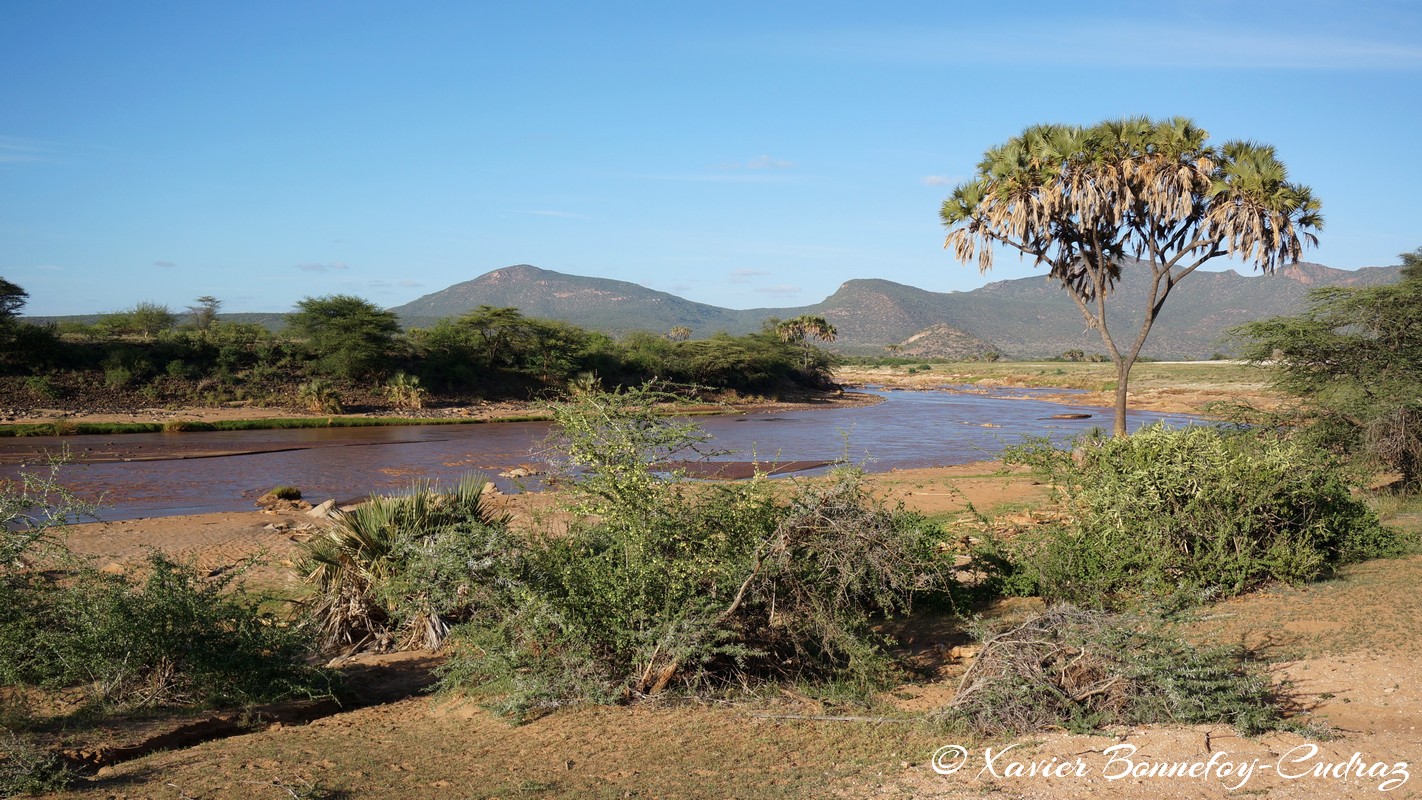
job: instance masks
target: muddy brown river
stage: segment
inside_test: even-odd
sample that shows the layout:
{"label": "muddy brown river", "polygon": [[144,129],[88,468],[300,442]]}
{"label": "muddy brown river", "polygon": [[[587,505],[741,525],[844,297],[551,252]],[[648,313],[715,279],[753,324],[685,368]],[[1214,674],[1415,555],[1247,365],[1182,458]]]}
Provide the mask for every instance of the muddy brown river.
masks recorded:
{"label": "muddy brown river", "polygon": [[[85,499],[102,498],[101,518],[105,520],[253,509],[255,498],[277,484],[298,486],[313,503],[329,497],[341,501],[408,488],[418,478],[453,480],[470,470],[494,474],[521,465],[540,465],[549,423],[490,424],[17,438],[0,439],[0,478],[43,468],[47,453],[69,452],[61,482]],[[696,420],[713,438],[710,446],[731,452],[715,459],[738,462],[829,462],[846,459],[870,471],[957,464],[992,458],[1003,448],[1028,435],[1065,439],[1094,427],[1110,428],[1110,409],[1064,405],[1033,398],[1051,390],[1003,389],[984,393],[947,390],[876,391],[885,401],[872,406],[705,417]],[[1179,426],[1194,421],[1188,415],[1131,412],[1129,425],[1134,428],[1157,421]],[[504,491],[518,491],[514,480],[495,478]],[[1061,415],[1088,415],[1077,419],[1052,418]]]}

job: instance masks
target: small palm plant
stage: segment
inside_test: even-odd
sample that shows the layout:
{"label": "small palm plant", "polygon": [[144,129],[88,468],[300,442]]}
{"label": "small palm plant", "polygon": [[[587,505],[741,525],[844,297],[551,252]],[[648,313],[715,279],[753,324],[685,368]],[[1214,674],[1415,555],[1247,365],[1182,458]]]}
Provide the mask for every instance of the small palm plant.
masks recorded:
{"label": "small palm plant", "polygon": [[298,386],[297,400],[311,411],[317,413],[341,413],[343,409],[341,397],[332,385],[318,377]]}
{"label": "small palm plant", "polygon": [[428,395],[427,390],[422,387],[419,377],[402,372],[397,373],[386,385],[386,394],[389,401],[396,409],[407,410],[417,410],[423,408]]}
{"label": "small palm plant", "polygon": [[580,372],[567,382],[567,394],[573,398],[582,398],[597,394],[602,391],[602,385],[600,377],[595,372],[589,371]]}
{"label": "small palm plant", "polygon": [[365,650],[437,649],[443,642],[450,623],[466,616],[481,597],[480,577],[496,567],[501,554],[511,552],[506,534],[509,517],[489,509],[484,494],[487,478],[469,473],[447,494],[430,482],[419,482],[405,495],[376,497],[348,512],[336,512],[333,525],[301,545],[295,571],[312,589],[307,608],[318,630],[318,642],[325,651],[349,653]]}

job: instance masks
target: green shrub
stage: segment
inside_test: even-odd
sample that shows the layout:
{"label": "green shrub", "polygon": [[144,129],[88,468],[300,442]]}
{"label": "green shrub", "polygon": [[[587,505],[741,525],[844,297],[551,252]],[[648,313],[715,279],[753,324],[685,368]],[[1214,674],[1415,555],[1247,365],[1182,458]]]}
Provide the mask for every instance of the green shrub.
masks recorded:
{"label": "green shrub", "polygon": [[58,399],[61,395],[61,391],[48,376],[32,376],[25,379],[25,386],[27,390],[36,396],[45,400],[51,400]]}
{"label": "green shrub", "polygon": [[1106,726],[1161,723],[1192,724],[1229,724],[1246,736],[1286,727],[1267,673],[1244,662],[1239,653],[1229,648],[1196,648],[1170,635],[1150,620],[1060,605],[1017,626],[985,636],[982,649],[965,674],[952,702],[936,716],[985,737],[998,738],[1063,727],[1083,734]]}
{"label": "green shrub", "polygon": [[73,770],[55,753],[47,751],[23,735],[10,730],[0,731],[0,797],[8,798],[25,794],[35,795],[62,791],[70,786],[77,777]]}
{"label": "green shrub", "polygon": [[15,576],[26,561],[50,558],[67,554],[58,535],[69,520],[94,519],[95,509],[93,505],[76,496],[61,484],[59,479],[63,458],[53,458],[45,472],[22,471],[16,480],[0,480],[0,586]]}
{"label": "green shrub", "polygon": [[57,465],[47,477],[23,476],[21,482],[0,488],[0,520],[4,534],[0,557],[0,687],[20,686],[81,691],[93,704],[120,707],[165,704],[237,704],[325,692],[328,681],[324,673],[304,664],[309,651],[304,633],[259,610],[264,598],[247,594],[235,581],[239,570],[211,580],[156,553],[149,559],[142,578],[101,572],[67,551],[57,535],[67,520],[91,512],[56,484]]}
{"label": "green shrub", "polygon": [[764,480],[728,485],[695,485],[675,480],[665,464],[704,441],[696,428],[653,413],[654,393],[636,390],[618,394],[589,394],[555,408],[566,465],[576,468],[574,520],[566,537],[525,536],[494,604],[452,633],[453,650],[442,681],[446,689],[476,690],[498,698],[495,708],[522,719],[572,703],[629,701],[670,691],[713,692],[768,681],[802,682],[865,691],[900,673],[871,621],[907,609],[914,596],[941,589],[945,580],[934,547],[937,531],[916,516],[878,506],[867,497],[856,473],[841,472],[825,483],[801,487],[782,503]]}
{"label": "green shrub", "polygon": [[105,387],[113,389],[119,389],[128,386],[134,378],[132,371],[125,367],[119,366],[110,367],[105,370]]}
{"label": "green shrub", "polygon": [[200,371],[181,359],[174,359],[167,362],[164,372],[170,377],[180,379],[186,379],[198,377]]}
{"label": "green shrub", "polygon": [[567,382],[565,389],[567,395],[574,397],[596,393],[602,391],[602,382],[596,372],[586,371],[577,374]]}
{"label": "green shrub", "polygon": [[268,494],[279,500],[293,501],[302,499],[302,493],[300,489],[292,486],[280,485],[271,489]]}
{"label": "green shrub", "polygon": [[9,575],[0,592],[0,683],[57,689],[83,686],[93,702],[120,707],[162,705],[236,705],[324,693],[328,679],[320,672],[304,665],[309,648],[304,633],[259,610],[263,598],[249,595],[233,582],[234,573],[211,580],[156,553],[149,559],[143,579],[108,574],[82,566],[71,567],[60,580],[48,573],[27,572]]}
{"label": "green shrub", "polygon": [[1350,493],[1346,474],[1321,451],[1279,437],[1202,427],[1171,430],[1156,425],[1124,438],[1081,438],[1071,453],[1057,450],[1044,440],[1008,449],[1003,458],[1009,463],[1029,464],[1049,478],[1064,500],[1068,521],[1021,539],[1015,547],[1021,570],[1033,575],[1044,598],[1094,606],[1108,606],[1146,597],[1191,602],[1239,594],[1268,581],[1299,583],[1317,579],[1339,564],[1399,553],[1407,546],[1398,535],[1382,527],[1374,514]]}

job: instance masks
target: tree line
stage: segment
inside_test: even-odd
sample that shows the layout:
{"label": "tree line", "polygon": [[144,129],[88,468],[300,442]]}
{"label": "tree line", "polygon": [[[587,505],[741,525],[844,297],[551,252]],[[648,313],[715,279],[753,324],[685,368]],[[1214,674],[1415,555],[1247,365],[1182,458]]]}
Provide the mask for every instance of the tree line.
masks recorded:
{"label": "tree line", "polygon": [[425,328],[402,329],[397,315],[357,296],[340,294],[302,299],[287,316],[285,327],[276,333],[259,324],[221,320],[219,299],[201,296],[183,316],[162,305],[145,302],[87,324],[29,325],[18,317],[28,294],[8,280],[0,288],[1,373],[22,378],[33,392],[59,400],[66,381],[83,372],[109,389],[143,391],[156,399],[199,388],[208,395],[243,394],[269,400],[305,393],[297,402],[316,405],[329,386],[358,396],[389,395],[391,405],[419,407],[424,396],[525,399],[563,391],[572,383],[623,386],[653,381],[760,395],[828,388],[833,357],[814,345],[834,338],[834,327],[818,317],[768,321],[761,332],[733,336],[722,332],[696,340],[685,327],[665,332],[635,331],[618,337],[559,321],[526,316],[517,309],[483,306]]}

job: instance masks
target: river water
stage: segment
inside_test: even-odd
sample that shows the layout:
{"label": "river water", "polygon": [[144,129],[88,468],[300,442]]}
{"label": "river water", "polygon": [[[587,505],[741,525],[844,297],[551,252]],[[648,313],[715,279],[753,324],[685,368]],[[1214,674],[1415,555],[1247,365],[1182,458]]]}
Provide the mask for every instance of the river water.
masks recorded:
{"label": "river water", "polygon": [[[473,469],[492,474],[520,465],[541,463],[541,444],[550,430],[547,423],[491,424],[52,437],[0,440],[0,477],[12,477],[43,464],[44,454],[69,450],[72,462],[62,469],[62,483],[84,498],[102,497],[103,520],[254,509],[254,499],[274,485],[297,485],[313,503],[330,497],[342,502],[370,494],[403,490],[422,477],[450,481]],[[966,463],[990,458],[1025,435],[1064,439],[1095,427],[1110,428],[1110,409],[1064,405],[1035,399],[1045,393],[1060,394],[1062,390],[876,391],[885,401],[871,406],[704,417],[695,420],[712,438],[711,447],[732,452],[715,458],[736,461],[833,461],[846,458],[869,471]],[[1194,421],[1187,416],[1132,411],[1128,422],[1132,429],[1157,421],[1179,426]],[[85,463],[85,454],[117,450],[141,455],[131,461]],[[162,458],[140,454],[171,452],[173,437],[180,435],[185,458]],[[1053,414],[1091,414],[1087,419],[1052,419]],[[496,479],[505,491],[518,490],[511,480]],[[249,452],[194,458],[191,453],[226,453]]]}

